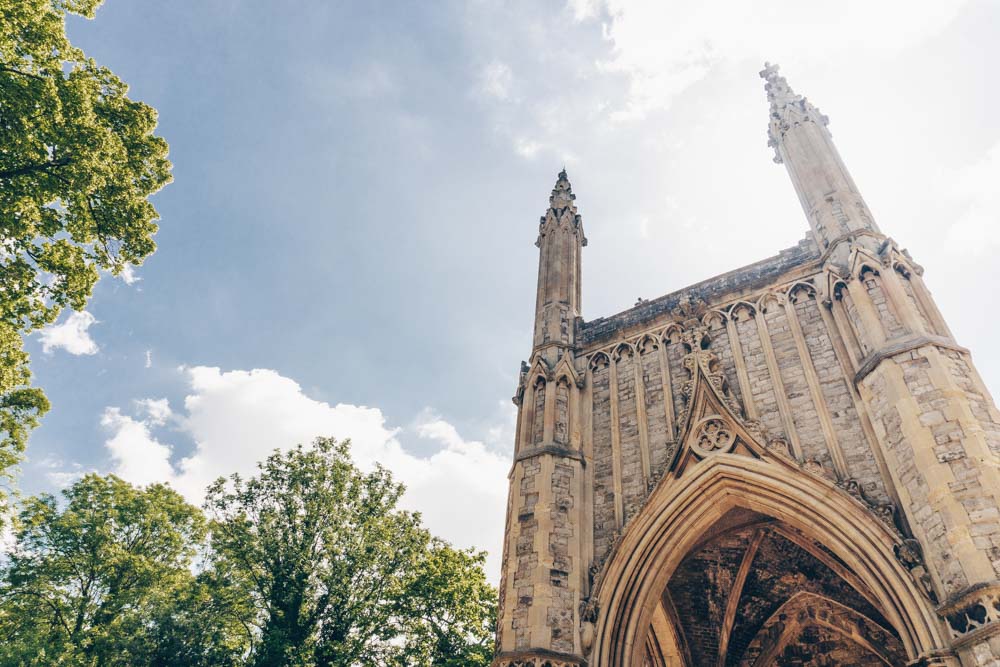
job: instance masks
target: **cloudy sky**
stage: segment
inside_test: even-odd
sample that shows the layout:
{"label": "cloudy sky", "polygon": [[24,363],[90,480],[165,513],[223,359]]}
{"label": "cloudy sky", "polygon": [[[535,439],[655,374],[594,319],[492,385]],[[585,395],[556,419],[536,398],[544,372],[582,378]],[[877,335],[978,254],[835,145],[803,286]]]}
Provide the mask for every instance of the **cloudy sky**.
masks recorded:
{"label": "cloudy sky", "polygon": [[989,386],[1000,392],[1000,347],[993,344],[1000,294],[995,253],[1000,247],[1000,104],[993,68],[1000,59],[1000,2],[985,0],[691,3],[619,0],[424,2],[420,3],[108,0],[94,21],[70,20],[71,39],[130,83],[132,95],[160,109],[160,134],[170,142],[175,181],[154,200],[162,216],[157,253],[125,279],[103,279],[86,313],[66,313],[57,326],[29,339],[36,377],[55,405],[31,439],[20,485],[28,492],[57,489],[85,471],[115,472],[136,483],[167,480],[197,503],[206,484],[218,475],[250,470],[268,451],[323,435],[354,438],[354,455],[364,467],[381,460],[409,487],[406,504],[423,512],[429,528],[460,545],[490,549],[490,578],[496,577],[514,418],[511,400],[520,360],[529,354],[537,253],[532,243],[557,172],[566,165],[590,241],[584,256],[584,316],[599,317],[771,255],[804,237],[808,226],[782,166],[773,164],[766,143],[767,106],[759,71],[765,59],[779,63],[792,86],[830,116],[835,141],[882,228],[916,257],[960,343],[969,346]]}

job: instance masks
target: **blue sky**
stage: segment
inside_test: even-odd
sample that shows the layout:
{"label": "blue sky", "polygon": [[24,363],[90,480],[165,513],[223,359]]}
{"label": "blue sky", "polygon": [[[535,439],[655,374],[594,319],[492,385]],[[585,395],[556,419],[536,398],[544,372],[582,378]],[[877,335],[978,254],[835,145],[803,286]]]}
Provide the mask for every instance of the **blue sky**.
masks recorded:
{"label": "blue sky", "polygon": [[807,225],[785,173],[766,146],[767,106],[758,71],[765,59],[780,62],[792,86],[830,116],[833,137],[883,230],[912,251],[960,343],[969,346],[988,385],[1000,391],[1000,349],[991,349],[999,301],[994,253],[1000,248],[1000,121],[992,63],[1000,62],[1000,3],[983,1],[839,3],[837,10],[797,2],[688,4],[631,1],[391,3],[107,0],[94,21],[70,19],[70,39],[131,84],[131,94],[160,110],[159,134],[170,142],[175,181],[154,199],[162,217],[157,252],[126,281],[105,277],[85,314],[66,313],[57,328],[29,340],[35,374],[55,405],[31,440],[20,484],[26,492],[56,489],[84,471],[117,472],[137,483],[166,479],[196,501],[206,479],[250,467],[269,450],[319,435],[352,436],[360,463],[384,462],[411,488],[406,500],[436,532],[458,543],[496,550],[500,541],[514,413],[511,402],[519,361],[529,353],[537,256],[533,241],[557,171],[566,165],[591,242],[584,255],[584,316],[597,318],[775,253],[805,237]]}

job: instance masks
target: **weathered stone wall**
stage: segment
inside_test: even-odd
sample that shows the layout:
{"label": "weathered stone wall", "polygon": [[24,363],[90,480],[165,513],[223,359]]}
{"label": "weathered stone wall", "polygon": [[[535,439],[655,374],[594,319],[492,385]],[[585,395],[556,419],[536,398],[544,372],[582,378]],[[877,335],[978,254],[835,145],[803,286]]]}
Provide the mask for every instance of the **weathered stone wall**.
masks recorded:
{"label": "weathered stone wall", "polygon": [[800,443],[803,459],[818,461],[829,470],[833,469],[832,458],[824,436],[816,406],[811,399],[803,365],[783,304],[771,298],[763,312],[763,316],[777,363],[781,386],[774,386],[775,392],[783,390],[795,432]]}
{"label": "weathered stone wall", "polygon": [[672,334],[668,334],[664,340],[670,384],[670,393],[672,398],[674,415],[682,413],[684,407],[682,389],[687,374],[683,366],[683,359],[686,351],[679,339],[669,337]]}
{"label": "weathered stone wall", "polygon": [[708,323],[711,339],[711,347],[722,363],[723,369],[730,387],[737,400],[742,401],[742,391],[739,384],[732,347],[723,316],[718,315],[711,318]]}
{"label": "weathered stone wall", "polygon": [[567,652],[572,651],[574,642],[574,619],[575,594],[570,584],[570,579],[576,568],[576,564],[570,550],[570,543],[576,532],[570,515],[574,507],[573,484],[575,471],[573,466],[556,462],[552,475],[551,484],[554,502],[550,510],[550,516],[552,523],[548,546],[552,560],[549,581],[553,588],[552,599],[547,611],[546,621],[551,633],[551,644],[554,650]]}
{"label": "weathered stone wall", "polygon": [[534,399],[532,411],[531,444],[537,445],[543,443],[544,425],[544,414],[546,387],[546,383],[540,379],[536,385],[534,393]]}
{"label": "weathered stone wall", "polygon": [[[677,418],[685,409],[684,386],[690,376],[683,361],[689,350],[680,332],[698,325],[708,331],[708,348],[718,359],[730,390],[747,417],[759,419],[766,439],[784,441],[799,460],[817,462],[834,480],[857,482],[865,498],[873,504],[894,502],[878,460],[873,430],[863,424],[867,416],[859,411],[860,397],[853,388],[855,359],[847,351],[857,342],[846,340],[836,326],[830,304],[822,305],[817,291],[827,281],[823,271],[803,272],[806,266],[786,266],[787,278],[753,293],[737,289],[716,303],[704,302],[695,323],[688,314],[660,313],[644,324],[641,318],[631,313],[613,317],[624,329],[613,332],[601,321],[602,338],[591,334],[591,347],[579,350],[578,368],[591,367],[591,398],[581,409],[588,411],[594,480],[592,562],[601,564],[614,540],[641,508],[653,482],[661,477],[677,437]],[[866,274],[865,293],[871,295],[871,307],[884,318],[886,330],[903,333],[901,321],[893,312],[877,275]],[[853,317],[862,326],[858,310],[845,300],[844,322]],[[648,456],[648,479],[642,456]],[[637,370],[642,386],[636,386]],[[646,303],[632,310],[643,311]],[[987,411],[986,400],[979,412]]]}
{"label": "weathered stone wall", "polygon": [[593,393],[592,417],[594,499],[593,518],[593,530],[594,558],[601,558],[607,553],[616,532],[615,495],[611,426],[610,383],[610,369],[607,357],[603,355],[596,362],[592,373]]}
{"label": "weathered stone wall", "polygon": [[[964,388],[970,405],[982,397],[969,380],[969,369],[961,353],[951,350],[943,353],[928,347],[907,352],[892,359],[894,368],[884,372],[875,371],[863,380],[871,396],[872,412],[881,436],[889,447],[901,492],[906,494],[915,530],[921,535],[926,554],[938,575],[946,597],[959,593],[972,584],[963,559],[956,557],[953,541],[955,532],[946,522],[946,515],[934,510],[939,504],[931,495],[940,495],[939,480],[929,475],[922,463],[922,452],[914,448],[913,438],[907,438],[907,431],[918,427],[914,424],[903,424],[909,415],[902,414],[894,401],[891,372],[898,367],[905,385],[916,404],[916,418],[920,428],[927,429],[934,443],[930,454],[950,472],[948,488],[966,514],[966,518],[952,517],[967,524],[972,539],[989,557],[996,577],[1000,577],[1000,512],[994,494],[996,490],[984,485],[983,470],[976,459],[969,456],[968,434],[950,405],[949,387],[933,376],[935,357],[944,359],[953,380]],[[978,425],[986,433],[996,434],[999,426],[983,413],[987,421]]]}
{"label": "weathered stone wall", "polygon": [[631,347],[622,347],[614,360],[618,385],[618,428],[621,453],[622,486],[624,515],[626,522],[638,512],[645,497],[646,488],[643,479],[637,400],[634,353]]}
{"label": "weathered stone wall", "polygon": [[788,438],[783,426],[774,385],[767,366],[767,361],[754,310],[751,308],[738,305],[732,314],[736,322],[736,326],[750,383],[750,395],[758,411],[760,420],[770,437]]}
{"label": "weathered stone wall", "polygon": [[538,563],[538,554],[535,547],[535,538],[538,528],[538,521],[534,511],[538,498],[536,479],[542,469],[537,458],[524,461],[522,465],[522,476],[518,491],[518,535],[516,543],[516,568],[514,574],[514,590],[516,597],[512,615],[513,619],[514,643],[517,648],[527,648],[531,642],[531,624],[529,620],[529,613],[534,601],[534,589],[532,575]]}
{"label": "weathered stone wall", "polygon": [[557,384],[556,393],[556,410],[553,439],[555,443],[562,445],[568,444],[569,440],[569,412],[570,388],[564,379]]}
{"label": "weathered stone wall", "polygon": [[860,416],[855,406],[850,385],[851,379],[846,376],[831,339],[831,333],[825,324],[816,295],[799,291],[794,301],[796,315],[801,326],[808,351],[819,381],[822,396],[834,427],[837,442],[844,455],[847,475],[858,481],[867,497],[882,503],[890,501],[872,446],[865,436]]}
{"label": "weathered stone wall", "polygon": [[859,276],[864,284],[869,297],[877,312],[886,338],[892,338],[901,336],[905,333],[895,309],[889,303],[884,292],[882,276],[872,270],[866,270]]}
{"label": "weathered stone wall", "polygon": [[659,477],[667,463],[668,445],[673,438],[673,434],[668,432],[665,393],[666,387],[661,372],[660,349],[663,343],[658,343],[651,339],[645,339],[640,346],[640,354],[644,391],[648,438],[650,451],[650,467],[654,477]]}

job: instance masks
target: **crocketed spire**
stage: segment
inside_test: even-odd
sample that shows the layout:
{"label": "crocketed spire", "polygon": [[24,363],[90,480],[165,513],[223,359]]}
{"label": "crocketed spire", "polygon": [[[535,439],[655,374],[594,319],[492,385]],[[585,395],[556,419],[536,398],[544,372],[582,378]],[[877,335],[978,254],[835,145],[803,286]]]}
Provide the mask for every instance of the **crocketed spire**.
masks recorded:
{"label": "crocketed spire", "polygon": [[572,192],[571,185],[564,167],[559,173],[557,177],[557,181],[550,197],[550,208],[556,212],[560,212],[567,207],[572,208],[573,213],[576,213],[576,208],[574,202],[575,196]]}
{"label": "crocketed spire", "polygon": [[770,106],[770,119],[768,131],[768,145],[775,149],[774,162],[783,163],[779,150],[779,143],[790,128],[803,122],[814,122],[826,127],[829,121],[828,117],[824,115],[804,97],[795,93],[784,77],[779,74],[779,66],[775,64],[765,63],[764,69],[758,74],[765,80],[765,88]]}

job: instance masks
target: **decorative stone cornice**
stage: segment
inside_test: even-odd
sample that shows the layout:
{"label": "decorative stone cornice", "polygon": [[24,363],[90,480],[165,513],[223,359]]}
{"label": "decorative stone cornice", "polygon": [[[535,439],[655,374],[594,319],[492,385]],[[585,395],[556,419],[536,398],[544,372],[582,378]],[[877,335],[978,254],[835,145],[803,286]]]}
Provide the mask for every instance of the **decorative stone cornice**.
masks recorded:
{"label": "decorative stone cornice", "polygon": [[497,655],[493,660],[492,667],[587,667],[588,663],[585,658],[544,649],[529,649],[522,651],[504,652]]}
{"label": "decorative stone cornice", "polygon": [[768,145],[775,150],[774,162],[779,163],[783,162],[778,148],[787,131],[796,126],[808,122],[813,122],[825,128],[830,120],[805,98],[795,93],[788,84],[785,78],[779,74],[779,66],[766,63],[759,75],[765,80],[765,88],[770,106],[770,120],[768,130]]}
{"label": "decorative stone cornice", "polygon": [[888,238],[879,232],[867,229],[859,229],[851,231],[831,240],[827,248],[820,256],[819,262],[825,263],[830,256],[835,252],[839,245],[845,242],[853,242],[860,238],[867,237],[871,237],[881,242]]}
{"label": "decorative stone cornice", "polygon": [[922,335],[903,338],[872,353],[863,361],[854,378],[854,383],[856,387],[885,360],[899,354],[923,347],[927,345],[931,345],[968,354],[968,349],[958,345],[946,338],[935,335]]}
{"label": "decorative stone cornice", "polygon": [[581,461],[585,464],[585,458],[582,452],[579,450],[559,445],[553,443],[549,443],[526,449],[518,453],[514,460],[515,463],[527,459],[542,455],[549,455]]}

